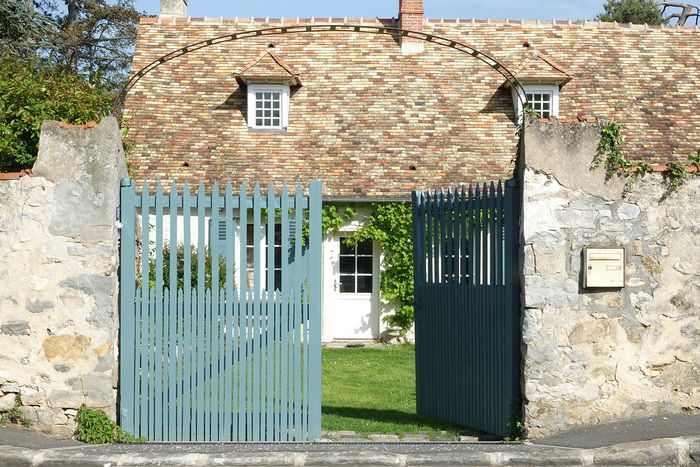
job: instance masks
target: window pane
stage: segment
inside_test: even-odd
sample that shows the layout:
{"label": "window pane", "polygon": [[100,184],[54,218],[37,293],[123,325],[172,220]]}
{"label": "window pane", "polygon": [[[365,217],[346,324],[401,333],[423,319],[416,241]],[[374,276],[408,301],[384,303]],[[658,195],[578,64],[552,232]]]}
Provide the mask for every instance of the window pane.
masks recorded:
{"label": "window pane", "polygon": [[281,278],[282,274],[281,270],[275,270],[274,277],[275,282],[274,287],[275,289],[280,290],[281,288]]}
{"label": "window pane", "polygon": [[282,255],[282,250],[281,246],[274,248],[274,259],[275,265],[277,268],[281,267]]}
{"label": "window pane", "polygon": [[369,257],[357,257],[357,272],[359,273],[372,274],[372,266],[373,260],[372,262],[373,257],[367,256]]}
{"label": "window pane", "polygon": [[280,127],[281,126],[280,121],[279,119],[273,119],[273,121],[272,126],[276,127]]}
{"label": "window pane", "polygon": [[256,126],[263,126],[263,120],[261,119],[256,119]]}
{"label": "window pane", "polygon": [[372,240],[368,240],[358,244],[357,250],[357,254],[362,255],[372,255],[373,250],[372,245]]}
{"label": "window pane", "polygon": [[263,107],[263,102],[261,101],[256,101],[256,109],[262,109]]}
{"label": "window pane", "polygon": [[372,293],[372,276],[357,276],[357,293]]}
{"label": "window pane", "polygon": [[340,256],[340,272],[342,273],[355,274],[355,257],[351,256]]}
{"label": "window pane", "polygon": [[271,116],[271,112],[269,110],[265,110],[264,113],[264,117],[266,118],[270,118]]}
{"label": "window pane", "polygon": [[355,276],[349,275],[340,275],[340,283],[339,288],[341,293],[355,293]]}
{"label": "window pane", "polygon": [[549,102],[551,97],[552,96],[548,93],[542,95],[542,100],[545,102]]}
{"label": "window pane", "polygon": [[271,120],[269,119],[265,119],[264,122],[264,126],[271,126]]}
{"label": "window pane", "polygon": [[271,102],[266,102],[268,101],[264,102],[264,108],[266,109],[270,109],[271,107]]}
{"label": "window pane", "polygon": [[280,102],[278,101],[274,101],[273,104],[273,108],[278,109],[280,108]]}
{"label": "window pane", "polygon": [[256,110],[256,117],[262,117],[263,115],[263,111],[261,110]]}
{"label": "window pane", "polygon": [[344,241],[346,239],[341,237],[340,242],[340,253],[341,255],[345,255],[349,254],[354,255],[355,253],[355,248],[350,246],[347,246]]}
{"label": "window pane", "polygon": [[279,110],[273,110],[272,112],[272,116],[276,118],[279,118],[280,117],[280,113]]}
{"label": "window pane", "polygon": [[262,100],[263,98],[263,93],[259,92],[257,92],[256,95],[256,100]]}
{"label": "window pane", "polygon": [[272,93],[270,92],[265,92],[264,95],[264,99],[268,100],[271,99]]}

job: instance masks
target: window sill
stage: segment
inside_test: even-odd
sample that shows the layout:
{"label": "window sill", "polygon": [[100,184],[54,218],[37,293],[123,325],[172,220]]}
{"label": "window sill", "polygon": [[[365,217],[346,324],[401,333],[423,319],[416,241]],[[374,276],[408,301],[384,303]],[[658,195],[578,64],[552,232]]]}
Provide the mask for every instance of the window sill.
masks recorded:
{"label": "window sill", "polygon": [[286,133],[288,129],[284,128],[260,128],[248,127],[248,131],[250,132],[259,133]]}

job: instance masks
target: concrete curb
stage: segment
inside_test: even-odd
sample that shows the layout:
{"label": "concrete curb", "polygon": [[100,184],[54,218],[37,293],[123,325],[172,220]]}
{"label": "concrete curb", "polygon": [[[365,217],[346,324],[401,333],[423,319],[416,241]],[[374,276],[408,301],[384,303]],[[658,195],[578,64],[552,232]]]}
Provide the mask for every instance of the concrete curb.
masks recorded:
{"label": "concrete curb", "polygon": [[[454,452],[416,453],[393,453],[368,450],[366,445],[337,445],[338,450],[323,452],[297,452],[280,450],[269,452],[247,452],[243,450],[211,453],[199,452],[197,448],[183,449],[181,445],[160,445],[161,452],[138,452],[153,448],[134,446],[128,452],[114,453],[105,452],[108,446],[84,446],[34,450],[9,446],[0,446],[0,465],[16,467],[24,466],[69,465],[94,466],[188,466],[205,465],[228,466],[319,466],[326,465],[389,466],[429,466],[486,465],[700,465],[700,436],[695,437],[669,438],[622,444],[594,449],[567,448],[524,444],[522,448],[498,449],[477,444],[471,445],[470,450],[458,450]],[[389,444],[384,445],[389,452],[392,448]]]}

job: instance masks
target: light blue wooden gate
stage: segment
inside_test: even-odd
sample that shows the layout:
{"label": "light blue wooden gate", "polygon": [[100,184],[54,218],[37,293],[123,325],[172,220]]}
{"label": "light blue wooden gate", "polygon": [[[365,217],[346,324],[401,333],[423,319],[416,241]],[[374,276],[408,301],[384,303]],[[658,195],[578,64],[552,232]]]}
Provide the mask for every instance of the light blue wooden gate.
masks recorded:
{"label": "light blue wooden gate", "polygon": [[159,183],[153,195],[146,182],[138,195],[131,180],[122,181],[121,208],[120,375],[119,396],[120,427],[134,435],[161,442],[243,442],[314,441],[321,436],[321,183],[312,181],[306,197],[298,184],[292,196],[284,185],[278,197],[270,184],[265,195],[257,184],[250,197],[244,184],[236,195],[229,183],[222,195],[216,182],[210,195],[201,183],[195,195],[186,184],[180,193],[174,184],[167,195]]}

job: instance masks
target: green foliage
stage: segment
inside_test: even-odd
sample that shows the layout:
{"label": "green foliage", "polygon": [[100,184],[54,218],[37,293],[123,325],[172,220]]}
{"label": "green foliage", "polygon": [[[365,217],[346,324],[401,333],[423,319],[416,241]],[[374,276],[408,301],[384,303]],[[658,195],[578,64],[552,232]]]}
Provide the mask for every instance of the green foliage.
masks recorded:
{"label": "green foliage", "polygon": [[653,167],[651,164],[642,162],[637,165],[636,168],[637,169],[634,173],[634,175],[640,177],[644,177],[645,175],[653,172]]}
{"label": "green foliage", "polygon": [[343,209],[342,214],[339,211],[337,206],[333,205],[328,205],[323,207],[322,218],[322,234],[325,238],[327,234],[335,232],[356,217],[356,210],[352,207],[348,206]]}
{"label": "green foliage", "polygon": [[55,61],[62,64],[79,73],[92,83],[98,83],[115,92],[123,84],[129,71],[140,13],[134,8],[134,0],[63,0],[67,6],[67,14],[56,15],[54,19],[59,26],[56,38],[56,45],[52,50],[52,55]]}
{"label": "green foliage", "polygon": [[540,119],[542,117],[541,116],[537,111],[533,109],[529,103],[527,103],[524,107],[524,113],[525,115],[536,119]]}
{"label": "green foliage", "polygon": [[38,50],[45,49],[51,45],[51,37],[56,33],[56,25],[51,18],[36,5],[32,6],[25,0],[0,0],[0,56],[7,55],[12,55],[25,58],[35,56]]}
{"label": "green foliage", "polygon": [[688,156],[688,159],[691,164],[696,170],[696,175],[700,170],[700,149],[698,149],[696,153],[697,154],[692,154]]}
{"label": "green foliage", "polygon": [[511,413],[508,424],[509,430],[508,434],[503,439],[504,442],[509,443],[517,443],[524,439],[526,431],[526,427],[524,423],[521,419],[521,400],[518,398],[514,398],[511,403]]}
{"label": "green foliage", "polygon": [[[204,258],[204,282],[207,288],[212,288],[213,274],[212,265],[214,261],[209,247],[205,247]],[[178,244],[177,249],[177,289],[184,289],[184,256],[185,248],[183,244]],[[162,271],[164,288],[171,288],[170,283],[170,260],[171,250],[169,245],[164,245],[162,259],[163,257]],[[196,247],[191,247],[190,253],[191,255],[190,272],[191,276],[191,284],[195,287],[197,287],[199,275],[199,253]],[[218,258],[219,289],[226,288],[226,263],[224,255]],[[156,282],[156,262],[152,255],[149,259],[149,288],[155,288]],[[231,275],[235,277],[235,269]]]}
{"label": "green foliage", "polygon": [[382,298],[396,303],[397,307],[395,313],[386,317],[386,322],[393,326],[399,326],[408,331],[413,323],[414,315],[413,251],[412,234],[412,209],[410,203],[378,203],[372,205],[373,213],[364,227],[348,238],[347,242],[354,245],[369,239],[375,240],[382,246],[384,253],[384,267],[380,280],[380,293]]}
{"label": "green foliage", "polygon": [[75,124],[80,124],[99,119],[110,112],[112,97],[101,88],[87,83],[77,75],[65,72],[61,67],[47,67],[38,71],[35,67],[17,58],[5,58],[0,64],[0,171],[14,171],[32,167],[37,155],[40,129],[43,120],[57,120]]}
{"label": "green foliage", "polygon": [[102,410],[89,409],[83,404],[78,411],[76,418],[76,439],[89,444],[112,444],[116,443],[133,444],[143,443],[147,440],[143,438],[137,438],[121,429],[114,421],[110,420]]}
{"label": "green foliage", "polygon": [[622,133],[623,127],[621,124],[613,119],[607,122],[601,129],[601,137],[593,164],[592,168],[598,167],[603,162],[606,168],[606,178],[609,179],[620,170],[626,171],[634,165],[622,155],[618,146],[624,143],[624,137]]}
{"label": "green foliage", "polygon": [[624,23],[659,25],[663,22],[658,4],[655,0],[608,0],[604,6],[604,13],[599,14],[596,19],[602,21]]}
{"label": "green foliage", "polygon": [[15,396],[15,402],[14,407],[7,411],[0,414],[0,426],[5,426],[9,423],[18,424],[24,427],[30,427],[32,424],[31,420],[26,419],[22,413],[20,409],[22,405],[21,399],[19,394]]}
{"label": "green foliage", "polygon": [[687,168],[684,164],[677,162],[670,162],[668,166],[666,173],[668,179],[669,187],[669,191],[673,191],[677,190],[688,176]]}

